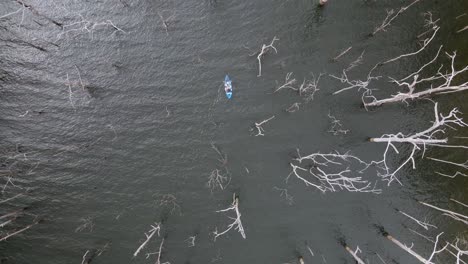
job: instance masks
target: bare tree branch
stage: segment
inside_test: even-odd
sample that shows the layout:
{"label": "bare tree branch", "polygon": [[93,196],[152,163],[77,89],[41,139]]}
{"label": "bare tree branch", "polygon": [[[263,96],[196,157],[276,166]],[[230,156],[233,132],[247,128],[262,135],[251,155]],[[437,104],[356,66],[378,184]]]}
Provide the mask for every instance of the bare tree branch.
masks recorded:
{"label": "bare tree branch", "polygon": [[214,239],[216,242],[216,238],[225,234],[233,228],[239,232],[244,239],[246,239],[246,237],[243,226],[242,225],[241,218],[241,214],[238,207],[239,203],[239,201],[234,192],[233,197],[233,201],[230,207],[220,210],[216,211],[217,213],[221,212],[225,212],[233,210],[236,214],[236,218],[230,217],[229,218],[234,220],[235,221],[230,224],[229,224],[227,228],[223,231],[219,233],[216,228],[216,230],[212,233],[214,234]]}
{"label": "bare tree branch", "polygon": [[468,225],[468,216],[463,215],[459,213],[454,212],[449,210],[440,208],[430,204],[420,201],[420,203],[424,205],[432,208],[439,211],[443,212],[443,216],[444,215],[448,216],[458,221],[462,222],[467,225]]}
{"label": "bare tree branch", "polygon": [[331,126],[328,132],[331,133],[336,136],[342,134],[346,134],[351,131],[350,130],[344,129],[342,129],[342,125],[340,120],[336,119],[336,117],[330,114],[330,112],[329,111],[328,116],[330,120]]}
{"label": "bare tree branch", "polygon": [[[411,162],[414,170],[416,168],[414,156],[417,150],[426,149],[426,146],[451,147],[453,145],[447,145],[448,138],[437,138],[437,135],[445,133],[445,128],[447,127],[451,128],[456,127],[467,127],[468,125],[458,116],[460,113],[457,108],[452,109],[448,115],[439,114],[438,109],[438,104],[435,102],[434,109],[434,114],[435,120],[432,125],[432,126],[425,130],[411,135],[406,135],[400,132],[396,134],[385,134],[378,138],[371,138],[370,141],[372,142],[387,143],[387,146],[383,154],[383,158],[381,162],[384,172],[379,174],[383,179],[388,181],[388,185],[394,180],[398,180],[396,177],[397,172],[403,168],[407,164]],[[399,152],[394,143],[404,143],[411,144],[413,147],[411,152],[407,159],[395,170],[392,171],[387,164],[388,157],[387,156],[390,149],[392,149],[398,154]]]}
{"label": "bare tree branch", "polygon": [[259,71],[257,77],[260,77],[262,72],[262,62],[261,60],[263,56],[271,50],[274,50],[276,54],[277,53],[277,49],[273,46],[275,41],[280,40],[275,36],[272,40],[270,44],[268,45],[263,44],[261,50],[258,55],[257,58],[259,66]]}
{"label": "bare tree branch", "polygon": [[415,222],[420,226],[424,228],[425,230],[429,230],[429,227],[437,228],[437,226],[433,225],[430,224],[426,222],[426,219],[423,221],[417,219],[406,213],[402,211],[398,210],[398,212],[414,221]]}
{"label": "bare tree branch", "polygon": [[[381,189],[376,188],[376,183],[374,184],[360,176],[347,175],[353,173],[361,173],[368,169],[371,165],[378,165],[374,162],[365,162],[356,156],[346,153],[342,154],[338,152],[334,153],[323,154],[318,152],[302,157],[297,149],[299,157],[293,160],[301,163],[306,160],[312,163],[310,169],[306,169],[297,165],[292,162],[290,164],[292,171],[286,178],[286,183],[292,175],[301,181],[307,186],[312,186],[324,193],[328,191],[333,192],[344,190],[351,192],[367,192],[377,194],[381,194]],[[356,167],[355,171],[350,170],[350,166]],[[307,176],[302,176],[305,172]]]}
{"label": "bare tree branch", "polygon": [[427,264],[436,264],[432,262],[432,260],[435,255],[440,253],[446,249],[448,245],[448,242],[445,246],[438,250],[437,249],[439,238],[443,233],[443,232],[438,235],[434,244],[434,248],[431,254],[428,259],[426,259],[417,253],[412,249],[412,246],[409,247],[402,243],[392,236],[388,234],[384,234],[386,235],[384,236],[396,245],[417,259],[422,263]]}
{"label": "bare tree branch", "polygon": [[5,236],[1,238],[0,237],[0,242],[4,241],[9,238],[13,236],[23,232],[29,229],[38,223],[39,222],[35,222],[23,228],[12,233],[8,234]]}
{"label": "bare tree branch", "polygon": [[291,77],[293,73],[292,72],[288,72],[285,78],[284,84],[283,84],[275,89],[274,94],[282,89],[291,89],[295,91],[298,91],[298,88],[293,87],[294,84],[296,84],[296,79]]}
{"label": "bare tree branch", "polygon": [[146,233],[144,233],[146,239],[137,249],[133,255],[135,257],[138,255],[141,250],[145,247],[148,242],[154,235],[156,232],[160,237],[160,231],[161,227],[160,223],[155,223],[155,225],[151,225],[151,229]]}
{"label": "bare tree branch", "polygon": [[147,260],[151,255],[157,255],[156,261],[155,264],[170,264],[170,262],[167,262],[161,263],[161,258],[163,246],[165,240],[163,239],[165,238],[163,238],[160,244],[159,249],[157,252],[147,253],[146,256]]}
{"label": "bare tree branch", "polygon": [[264,120],[259,123],[257,123],[256,121],[255,126],[257,130],[257,134],[254,136],[264,136],[263,131],[264,133],[264,130],[262,126],[263,125],[271,120],[275,118],[275,116],[273,116],[269,118]]}
{"label": "bare tree branch", "polygon": [[331,60],[335,61],[338,61],[339,57],[340,58],[352,49],[352,46],[349,47],[343,51]]}
{"label": "bare tree branch", "polygon": [[389,10],[387,10],[387,15],[383,22],[378,26],[375,28],[372,34],[372,35],[376,35],[379,31],[386,31],[386,27],[388,27],[398,16],[404,12],[413,5],[420,1],[421,0],[415,0],[412,2],[407,6],[401,7],[398,12],[395,13],[393,9]]}

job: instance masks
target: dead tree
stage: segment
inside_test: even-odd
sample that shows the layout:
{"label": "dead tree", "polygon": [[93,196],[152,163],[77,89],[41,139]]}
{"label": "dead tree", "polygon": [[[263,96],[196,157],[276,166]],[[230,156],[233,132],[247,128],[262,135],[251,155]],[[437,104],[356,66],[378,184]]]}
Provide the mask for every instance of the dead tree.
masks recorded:
{"label": "dead tree", "polygon": [[402,211],[398,210],[397,210],[399,213],[407,217],[415,222],[420,226],[426,230],[429,230],[429,227],[436,228],[437,228],[437,226],[429,224],[425,218],[423,221],[419,220],[412,216]]}
{"label": "dead tree", "polygon": [[[389,185],[393,180],[397,180],[401,185],[401,182],[396,178],[396,174],[406,165],[411,163],[414,170],[416,168],[415,157],[416,152],[421,149],[425,151],[427,146],[445,147],[468,148],[465,146],[460,146],[448,145],[448,137],[439,138],[438,135],[444,135],[446,127],[452,128],[459,127],[467,127],[468,125],[458,116],[460,113],[457,108],[452,109],[449,114],[445,115],[438,113],[438,104],[435,102],[434,111],[435,120],[433,122],[432,126],[420,132],[407,135],[400,132],[393,134],[385,134],[377,138],[370,138],[370,142],[384,143],[388,144],[383,154],[383,158],[380,162],[383,172],[379,173],[383,180],[388,181]],[[402,163],[401,163],[397,169],[393,170],[388,166],[388,155],[390,150],[393,149],[395,153],[399,154],[398,148],[395,145],[396,143],[411,144],[413,148],[407,159]]]}
{"label": "dead tree", "polygon": [[80,232],[84,230],[88,229],[89,232],[92,232],[94,227],[94,225],[93,221],[91,217],[85,217],[80,219],[80,222],[82,222],[82,224],[78,226],[75,230],[75,233]]}
{"label": "dead tree", "polygon": [[441,215],[444,215],[450,217],[455,220],[459,221],[467,225],[468,225],[468,216],[455,212],[445,209],[420,201],[420,203],[424,205],[439,211],[444,213]]}
{"label": "dead tree", "polygon": [[172,214],[177,211],[179,212],[179,215],[183,215],[182,214],[181,208],[177,201],[177,199],[174,195],[170,194],[161,194],[157,193],[154,195],[156,198],[156,205],[159,207],[164,207],[169,209],[170,210],[170,214]]}
{"label": "dead tree", "polygon": [[261,49],[257,56],[258,63],[259,65],[259,69],[257,77],[260,77],[262,72],[262,57],[266,54],[271,50],[274,50],[276,54],[277,53],[277,49],[273,46],[275,41],[280,40],[275,36],[272,40],[270,44],[268,45],[263,44]]}
{"label": "dead tree", "polygon": [[216,142],[211,142],[211,146],[213,150],[217,153],[219,157],[218,161],[225,167],[227,165],[228,159],[227,154],[221,152],[221,151],[215,143]]}
{"label": "dead tree", "polygon": [[147,260],[151,255],[157,255],[155,264],[170,264],[170,262],[165,262],[161,263],[161,259],[163,246],[165,240],[163,238],[160,244],[158,251],[150,253],[147,253],[146,256]]}
{"label": "dead tree", "polygon": [[400,55],[396,57],[385,61],[380,64],[383,65],[384,65],[388,63],[396,61],[403,58],[413,56],[418,54],[421,52],[429,45],[436,35],[440,28],[440,27],[435,24],[436,23],[432,21],[432,15],[430,18],[430,21],[428,25],[430,26],[430,31],[433,31],[432,35],[430,37],[423,40],[423,45],[416,51],[409,53]]}
{"label": "dead tree", "polygon": [[283,89],[289,89],[298,92],[301,97],[304,97],[306,102],[313,100],[316,92],[319,91],[318,85],[320,80],[323,73],[321,73],[317,76],[315,76],[312,72],[312,80],[308,80],[304,78],[303,83],[299,86],[294,86],[297,82],[295,78],[292,78],[293,72],[288,72],[285,78],[284,84],[281,85],[276,88],[274,92],[275,93]]}
{"label": "dead tree", "polygon": [[387,15],[386,17],[380,25],[375,28],[372,34],[373,36],[377,34],[380,31],[386,31],[386,29],[398,16],[404,12],[413,5],[420,1],[421,0],[415,0],[412,2],[407,6],[401,7],[395,14],[395,11],[393,9],[389,10],[387,10]]}
{"label": "dead tree", "polygon": [[259,123],[255,122],[255,127],[257,130],[257,134],[254,136],[264,136],[264,130],[262,126],[263,125],[270,121],[271,120],[275,118],[275,116],[273,116],[260,122]]}
{"label": "dead tree", "polygon": [[351,131],[350,130],[342,128],[342,125],[340,120],[336,119],[336,117],[330,114],[330,112],[329,111],[328,116],[330,120],[331,126],[328,132],[333,134],[335,136],[342,134],[346,134]]}
{"label": "dead tree", "polygon": [[352,46],[349,47],[333,58],[332,61],[336,61],[334,62],[338,61],[339,57],[340,58],[347,53],[352,49]]}
{"label": "dead tree", "polygon": [[[445,251],[446,251],[451,255],[457,259],[457,260],[456,264],[468,264],[464,261],[461,258],[462,255],[468,255],[468,251],[460,249],[458,245],[459,240],[458,237],[455,241],[455,245],[447,241],[444,241],[450,246],[445,249]],[[417,235],[434,244],[435,244],[435,240],[427,236],[421,234],[411,229],[409,229],[411,232]]]}
{"label": "dead tree", "polygon": [[39,223],[39,221],[36,221],[29,225],[28,225],[25,227],[13,232],[8,234],[3,237],[0,238],[0,242],[4,241],[11,237],[21,233],[29,229]]}
{"label": "dead tree", "polygon": [[436,264],[431,260],[435,257],[434,256],[442,252],[448,247],[448,243],[444,244],[446,245],[439,249],[438,250],[439,238],[443,233],[438,234],[434,243],[433,251],[432,251],[430,256],[427,259],[423,257],[412,249],[413,245],[409,246],[405,245],[385,231],[382,226],[378,228],[382,231],[380,231],[384,237],[385,237],[397,246],[399,247],[414,257],[422,263],[427,264]]}
{"label": "dead tree", "polygon": [[[443,65],[439,67],[438,71],[426,77],[421,74],[425,68],[432,66],[438,58],[442,47],[441,46],[433,59],[426,63],[421,68],[405,77],[400,79],[390,78],[391,82],[406,90],[406,92],[401,92],[384,99],[378,99],[371,94],[373,93],[367,93],[364,98],[363,102],[366,107],[378,106],[389,103],[402,102],[433,96],[463,91],[468,89],[468,82],[457,83],[457,81],[468,69],[468,65],[458,70],[455,68],[456,51],[451,54],[445,53],[451,62],[445,71]],[[422,52],[429,45],[436,35],[440,28],[436,23],[439,20],[433,21],[431,13],[426,13],[426,26],[430,29],[419,36],[432,32],[431,36],[424,39],[421,47],[417,51],[395,57],[380,64],[381,65],[389,63],[407,57],[413,56]]]}
{"label": "dead tree", "polygon": [[241,234],[242,238],[246,239],[246,237],[244,229],[242,225],[241,218],[241,214],[239,210],[239,201],[234,192],[233,197],[233,201],[230,207],[220,210],[216,211],[217,213],[224,212],[233,211],[236,213],[236,217],[229,217],[235,221],[230,224],[229,224],[227,228],[223,231],[218,233],[217,229],[213,232],[214,236],[214,240],[216,241],[216,238],[225,234],[229,231],[234,228],[236,230]]}
{"label": "dead tree", "polygon": [[372,76],[372,72],[374,71],[377,66],[376,64],[370,71],[367,76],[367,79],[363,81],[361,80],[350,80],[347,74],[347,71],[345,70],[342,71],[342,75],[340,77],[333,75],[329,76],[333,78],[340,81],[341,83],[349,85],[345,87],[340,89],[339,90],[334,92],[333,95],[335,95],[345,91],[353,89],[357,89],[359,91],[363,91],[363,97],[367,96],[372,94],[372,89],[368,88],[370,83],[375,80],[377,80],[381,78],[381,76]]}
{"label": "dead tree", "polygon": [[92,21],[84,18],[82,15],[78,15],[81,19],[77,22],[66,24],[61,26],[62,30],[56,37],[56,42],[63,38],[64,36],[68,36],[72,33],[75,33],[75,37],[76,36],[87,33],[89,34],[91,39],[93,39],[94,31],[101,27],[109,27],[114,30],[113,34],[117,32],[126,33],[124,30],[114,24],[111,20],[107,20],[99,22]]}
{"label": "dead tree", "polygon": [[[429,157],[426,158],[428,159],[446,164],[450,164],[455,166],[460,167],[463,169],[468,170],[468,160],[463,163],[458,163],[440,159]],[[445,177],[454,178],[457,176],[468,177],[468,175],[459,171],[456,171],[455,174],[451,175],[443,173],[436,171],[435,173]]]}
{"label": "dead tree", "polygon": [[[457,251],[456,256],[457,260],[456,264],[465,263],[461,258],[464,255],[468,255],[468,247],[467,247],[464,249],[460,249],[459,243],[460,241],[461,240],[457,238],[455,244],[456,245],[450,244],[449,244],[451,247]],[[465,247],[466,245],[466,240],[465,242]]]}
{"label": "dead tree", "polygon": [[[367,170],[371,166],[376,164],[373,162],[366,162],[348,152],[343,154],[338,152],[332,153],[315,153],[302,157],[297,149],[298,156],[290,164],[292,171],[286,178],[286,183],[292,175],[300,180],[307,186],[311,186],[317,189],[323,193],[328,192],[335,192],[344,190],[351,192],[365,192],[377,194],[381,194],[381,189],[377,188],[375,183],[369,181],[360,176],[352,175],[356,173],[360,174]],[[300,166],[293,163],[294,161],[300,164],[304,161],[308,162],[310,168],[306,169],[305,166]],[[357,168],[353,170],[350,169],[350,165]]]}
{"label": "dead tree", "polygon": [[[422,69],[431,64],[434,60],[425,65],[420,69],[401,80],[392,79],[392,82],[403,88],[407,89],[407,92],[400,92],[388,98],[382,99],[378,99],[371,95],[365,96],[367,102],[363,102],[366,107],[379,106],[385,104],[399,102],[405,102],[409,100],[414,100],[431,96],[453,93],[468,90],[468,81],[456,84],[456,80],[468,70],[468,65],[458,71],[455,66],[456,51],[452,54],[445,53],[451,59],[451,65],[448,71],[442,72],[442,65],[439,69],[438,72],[431,76],[423,78],[419,74]],[[417,87],[424,86],[429,88],[422,89],[418,92],[415,91]]]}
{"label": "dead tree", "polygon": [[11,197],[4,200],[0,201],[0,204],[8,202],[16,198],[20,197],[24,195],[24,193],[20,193],[18,194],[17,194]]}
{"label": "dead tree", "polygon": [[294,103],[286,109],[285,110],[286,112],[293,113],[299,110],[300,108],[300,103],[296,102],[297,103]]}
{"label": "dead tree", "polygon": [[284,84],[281,85],[276,88],[274,92],[275,93],[283,89],[290,89],[294,91],[298,91],[298,88],[292,86],[296,84],[296,79],[294,78],[292,78],[293,72],[289,72],[288,74],[287,72],[285,79]]}
{"label": "dead tree", "polygon": [[219,169],[214,169],[209,176],[208,181],[206,185],[211,191],[212,192],[217,188],[223,190],[229,185],[231,178],[226,176],[222,175]]}
{"label": "dead tree", "polygon": [[218,188],[222,190],[224,190],[229,184],[231,180],[232,179],[228,176],[229,172],[227,168],[228,159],[227,154],[223,153],[214,142],[211,142],[211,146],[213,150],[217,153],[219,157],[218,160],[224,168],[226,175],[226,176],[222,173],[220,169],[215,168],[217,169],[212,170],[208,178],[208,183],[207,181],[206,185],[211,191],[212,192],[216,189]]}
{"label": "dead tree", "polygon": [[360,65],[363,63],[363,58],[365,51],[364,51],[359,55],[361,56],[357,57],[354,61],[353,60],[345,70],[347,72]]}
{"label": "dead tree", "polygon": [[314,96],[317,91],[319,91],[318,85],[322,75],[324,74],[320,73],[317,77],[312,73],[312,80],[308,80],[304,79],[303,83],[301,85],[298,89],[299,93],[300,96],[304,97],[306,102],[308,102],[314,99]]}
{"label": "dead tree", "polygon": [[133,255],[135,258],[146,245],[149,241],[156,233],[160,236],[160,231],[161,227],[160,223],[155,223],[155,225],[151,225],[151,229],[146,233],[144,233],[146,238],[146,239],[137,249],[134,253]]}
{"label": "dead tree", "polygon": [[189,248],[190,247],[194,247],[195,245],[196,235],[192,236],[191,236],[185,240],[187,243]]}
{"label": "dead tree", "polygon": [[365,262],[357,255],[362,252],[359,247],[358,245],[356,249],[356,250],[353,251],[351,248],[346,245],[345,248],[347,252],[351,254],[351,255],[358,264],[365,264]]}

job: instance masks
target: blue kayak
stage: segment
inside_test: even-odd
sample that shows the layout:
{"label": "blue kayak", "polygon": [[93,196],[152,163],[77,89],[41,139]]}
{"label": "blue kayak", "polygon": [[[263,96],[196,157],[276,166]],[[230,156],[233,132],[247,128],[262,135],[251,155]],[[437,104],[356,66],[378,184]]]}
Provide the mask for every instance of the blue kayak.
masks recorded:
{"label": "blue kayak", "polygon": [[225,78],[224,82],[225,90],[226,95],[228,99],[231,99],[232,95],[232,89],[233,91],[232,82],[228,75],[226,75]]}

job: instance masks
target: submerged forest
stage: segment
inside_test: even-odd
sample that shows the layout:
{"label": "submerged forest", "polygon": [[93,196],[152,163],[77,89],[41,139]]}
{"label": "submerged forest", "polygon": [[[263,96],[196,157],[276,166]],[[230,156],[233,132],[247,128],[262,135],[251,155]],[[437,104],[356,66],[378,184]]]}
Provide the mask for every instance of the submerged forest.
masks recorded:
{"label": "submerged forest", "polygon": [[0,9],[0,264],[127,263],[183,264],[194,263],[250,263],[307,264],[317,263],[400,264],[468,264],[468,0],[265,0],[243,1],[205,0],[1,0]]}

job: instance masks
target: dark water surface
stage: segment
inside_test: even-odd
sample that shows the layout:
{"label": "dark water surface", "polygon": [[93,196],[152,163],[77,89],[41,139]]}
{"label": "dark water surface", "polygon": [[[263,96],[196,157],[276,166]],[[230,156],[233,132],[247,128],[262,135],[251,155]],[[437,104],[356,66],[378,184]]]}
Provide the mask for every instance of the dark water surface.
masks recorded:
{"label": "dark water surface", "polygon": [[[145,259],[145,253],[157,251],[161,238],[165,236],[163,263],[293,263],[301,253],[307,263],[351,263],[355,260],[337,243],[341,237],[354,249],[358,244],[367,263],[380,263],[377,253],[388,263],[419,263],[415,259],[376,232],[375,224],[384,226],[388,232],[426,257],[432,252],[432,244],[410,232],[410,228],[432,237],[444,230],[447,240],[468,237],[466,226],[418,203],[422,200],[460,212],[464,209],[449,202],[450,197],[467,202],[467,178],[443,178],[433,172],[444,168],[448,174],[453,168],[418,158],[416,171],[407,166],[398,176],[403,185],[378,182],[383,194],[339,192],[324,194],[292,178],[286,183],[285,178],[290,172],[289,163],[299,147],[302,153],[349,151],[366,160],[380,158],[386,146],[368,142],[366,138],[387,133],[420,131],[430,126],[433,104],[428,100],[386,106],[370,111],[362,109],[360,92],[351,91],[334,96],[333,92],[344,86],[327,75],[337,74],[364,51],[364,63],[351,71],[352,78],[363,78],[376,63],[420,48],[415,36],[424,31],[424,12],[432,11],[434,18],[440,18],[441,32],[425,52],[378,69],[379,75],[400,77],[414,71],[432,58],[440,44],[448,51],[458,50],[459,67],[467,65],[467,33],[454,33],[468,23],[468,15],[455,19],[468,10],[467,0],[422,1],[398,17],[387,30],[372,37],[367,36],[385,17],[385,10],[402,6],[406,1],[375,1],[333,0],[323,9],[317,8],[315,1],[215,1],[167,1],[131,0],[75,1],[30,0],[22,22],[22,12],[0,19],[0,110],[2,167],[2,186],[13,173],[15,187],[10,184],[2,192],[2,200],[27,190],[28,194],[0,206],[0,215],[29,206],[26,214],[9,227],[1,230],[2,236],[42,218],[43,222],[0,244],[0,255],[5,263],[81,263],[83,254],[107,247],[92,263],[155,263],[155,256]],[[274,89],[289,71],[299,80],[325,72],[313,101],[306,103],[297,94],[287,91],[273,94]],[[214,211],[229,207],[234,192],[239,196],[246,241],[234,229],[214,242],[211,233],[226,227],[231,219]],[[206,185],[211,170],[223,168],[210,142],[228,156],[227,167],[231,181],[225,190],[210,190]],[[467,94],[463,93],[435,98],[446,112],[456,106],[468,113]],[[257,60],[251,55],[274,37],[281,39],[275,43],[278,53],[269,52],[264,58],[262,76],[257,78]],[[153,222],[163,221],[161,237],[154,237],[137,257],[131,258]],[[429,156],[463,162],[467,152],[442,149],[428,149]],[[328,113],[335,115],[351,133],[339,136],[329,133]],[[438,226],[437,230],[426,231],[394,209],[399,209]],[[234,79],[234,98],[228,101],[220,89],[226,72]],[[377,84],[375,96],[383,97],[395,93],[395,87],[385,79]],[[22,7],[17,1],[1,0],[0,17]],[[265,137],[254,137],[253,124],[274,115],[275,119],[264,125]],[[294,201],[290,205],[274,187],[287,189]],[[287,113],[285,109],[295,102],[302,102],[299,112]],[[354,47],[336,63],[330,60],[349,46]],[[453,257],[442,254],[436,263],[454,263]],[[396,167],[409,153],[391,158]],[[167,34],[158,14],[169,19]],[[187,238],[196,235],[195,247],[188,247]],[[466,129],[450,135],[468,136]],[[364,177],[376,179],[370,171]],[[307,245],[316,255],[310,256]],[[123,30],[118,32],[110,23]]]}

